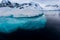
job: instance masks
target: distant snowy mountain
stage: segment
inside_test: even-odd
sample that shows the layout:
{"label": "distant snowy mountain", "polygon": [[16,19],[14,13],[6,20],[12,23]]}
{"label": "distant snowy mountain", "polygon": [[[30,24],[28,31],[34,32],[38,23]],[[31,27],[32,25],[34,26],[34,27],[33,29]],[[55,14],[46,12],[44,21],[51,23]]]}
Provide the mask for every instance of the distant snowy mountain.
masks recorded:
{"label": "distant snowy mountain", "polygon": [[2,0],[0,4],[0,7],[13,7],[12,3],[11,2],[7,0],[6,2],[6,0]]}
{"label": "distant snowy mountain", "polygon": [[59,7],[56,3],[55,5],[46,5],[46,7],[57,7],[55,8]]}
{"label": "distant snowy mountain", "polygon": [[[2,2],[1,0],[0,7],[7,7],[14,8],[18,8],[23,9],[22,5],[23,6],[25,5],[29,6],[27,5],[31,6],[29,5],[34,4],[33,2],[29,3],[30,2],[26,2],[22,3],[24,2],[20,3],[19,4],[18,0],[17,1],[16,3],[14,0],[9,0],[11,1],[7,0],[3,0]],[[41,8],[43,8],[43,10],[60,10],[60,6],[57,4],[49,4],[39,3]],[[23,0],[21,0],[21,1],[22,1]],[[13,1],[13,2],[12,3],[12,1]],[[36,4],[35,5],[36,7]],[[44,5],[43,6],[43,4],[44,4]]]}
{"label": "distant snowy mountain", "polygon": [[56,4],[55,5],[51,4],[47,5],[46,4],[43,8],[43,10],[60,10],[60,6]]}
{"label": "distant snowy mountain", "polygon": [[39,2],[41,6],[43,9],[44,10],[60,10],[60,0],[34,0],[35,2]]}
{"label": "distant snowy mountain", "polygon": [[60,5],[58,4],[49,4],[39,3],[40,5],[43,9],[44,10],[60,10]]}

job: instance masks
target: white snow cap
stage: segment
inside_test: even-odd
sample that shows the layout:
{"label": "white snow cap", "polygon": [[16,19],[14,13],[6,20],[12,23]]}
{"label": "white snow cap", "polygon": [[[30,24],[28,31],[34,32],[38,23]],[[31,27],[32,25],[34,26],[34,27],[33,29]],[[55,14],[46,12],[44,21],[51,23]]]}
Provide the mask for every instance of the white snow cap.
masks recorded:
{"label": "white snow cap", "polygon": [[[17,8],[11,8],[7,7],[3,8],[1,6],[0,11],[1,9],[0,13],[0,16],[4,16],[5,14],[5,16],[12,15],[15,17],[29,17],[38,15],[42,14],[42,9],[39,4],[40,3],[35,2],[31,1],[33,2],[29,1],[31,2],[25,0],[25,2],[24,0],[22,4],[25,3],[29,3],[27,4],[31,3],[33,5],[29,6],[27,5],[21,6],[24,8],[22,9],[18,9],[21,7]],[[17,0],[16,0],[15,4],[17,1]],[[21,1],[23,0],[18,0],[20,1]],[[6,11],[7,10],[9,11]]]}

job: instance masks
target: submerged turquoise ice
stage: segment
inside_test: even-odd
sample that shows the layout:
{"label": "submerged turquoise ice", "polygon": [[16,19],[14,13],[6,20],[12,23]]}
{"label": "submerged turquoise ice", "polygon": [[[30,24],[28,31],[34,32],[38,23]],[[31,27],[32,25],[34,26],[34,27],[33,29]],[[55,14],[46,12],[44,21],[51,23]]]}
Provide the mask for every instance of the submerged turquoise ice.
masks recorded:
{"label": "submerged turquoise ice", "polygon": [[0,32],[6,33],[10,33],[15,31],[19,28],[25,30],[35,30],[40,28],[44,28],[46,23],[46,18],[43,14],[43,16],[41,16],[34,18],[11,18],[7,17],[9,18],[1,17],[0,20]]}

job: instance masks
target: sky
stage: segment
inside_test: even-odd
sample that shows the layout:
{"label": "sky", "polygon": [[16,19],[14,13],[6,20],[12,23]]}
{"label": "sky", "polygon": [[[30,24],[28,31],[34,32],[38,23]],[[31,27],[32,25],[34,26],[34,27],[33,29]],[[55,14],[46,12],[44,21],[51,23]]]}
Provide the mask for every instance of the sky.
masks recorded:
{"label": "sky", "polygon": [[[59,3],[60,1],[60,0],[11,0],[9,1],[18,2],[25,2],[30,1],[34,1],[42,3],[48,3],[46,4],[53,3]],[[0,1],[1,3],[1,0]]]}
{"label": "sky", "polygon": [[60,0],[33,0],[39,2],[43,4],[60,4]]}
{"label": "sky", "polygon": [[[60,0],[9,0],[12,2],[22,3],[23,2],[35,1],[38,2],[44,6],[46,4],[56,4],[60,5]],[[2,0],[0,0],[1,3]]]}

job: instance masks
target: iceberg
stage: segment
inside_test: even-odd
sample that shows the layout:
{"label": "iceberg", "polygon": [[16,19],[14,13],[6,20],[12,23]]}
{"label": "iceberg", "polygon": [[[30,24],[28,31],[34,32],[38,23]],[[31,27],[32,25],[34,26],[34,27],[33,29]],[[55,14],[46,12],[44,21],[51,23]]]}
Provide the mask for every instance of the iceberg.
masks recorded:
{"label": "iceberg", "polygon": [[[39,3],[33,2],[25,2],[18,4],[20,3],[15,3],[9,2],[11,3],[5,6],[2,5],[2,3],[0,3],[2,6],[0,8],[1,12],[0,10],[0,32],[7,33],[11,33],[15,31],[19,28],[19,29],[28,30],[34,30],[42,28],[44,28],[46,23],[46,18],[41,7],[40,7]],[[12,5],[13,7],[12,9],[9,5]],[[3,1],[4,1],[5,0],[3,0]],[[5,3],[6,3],[6,2],[5,1]],[[16,7],[17,6],[19,7]]]}

